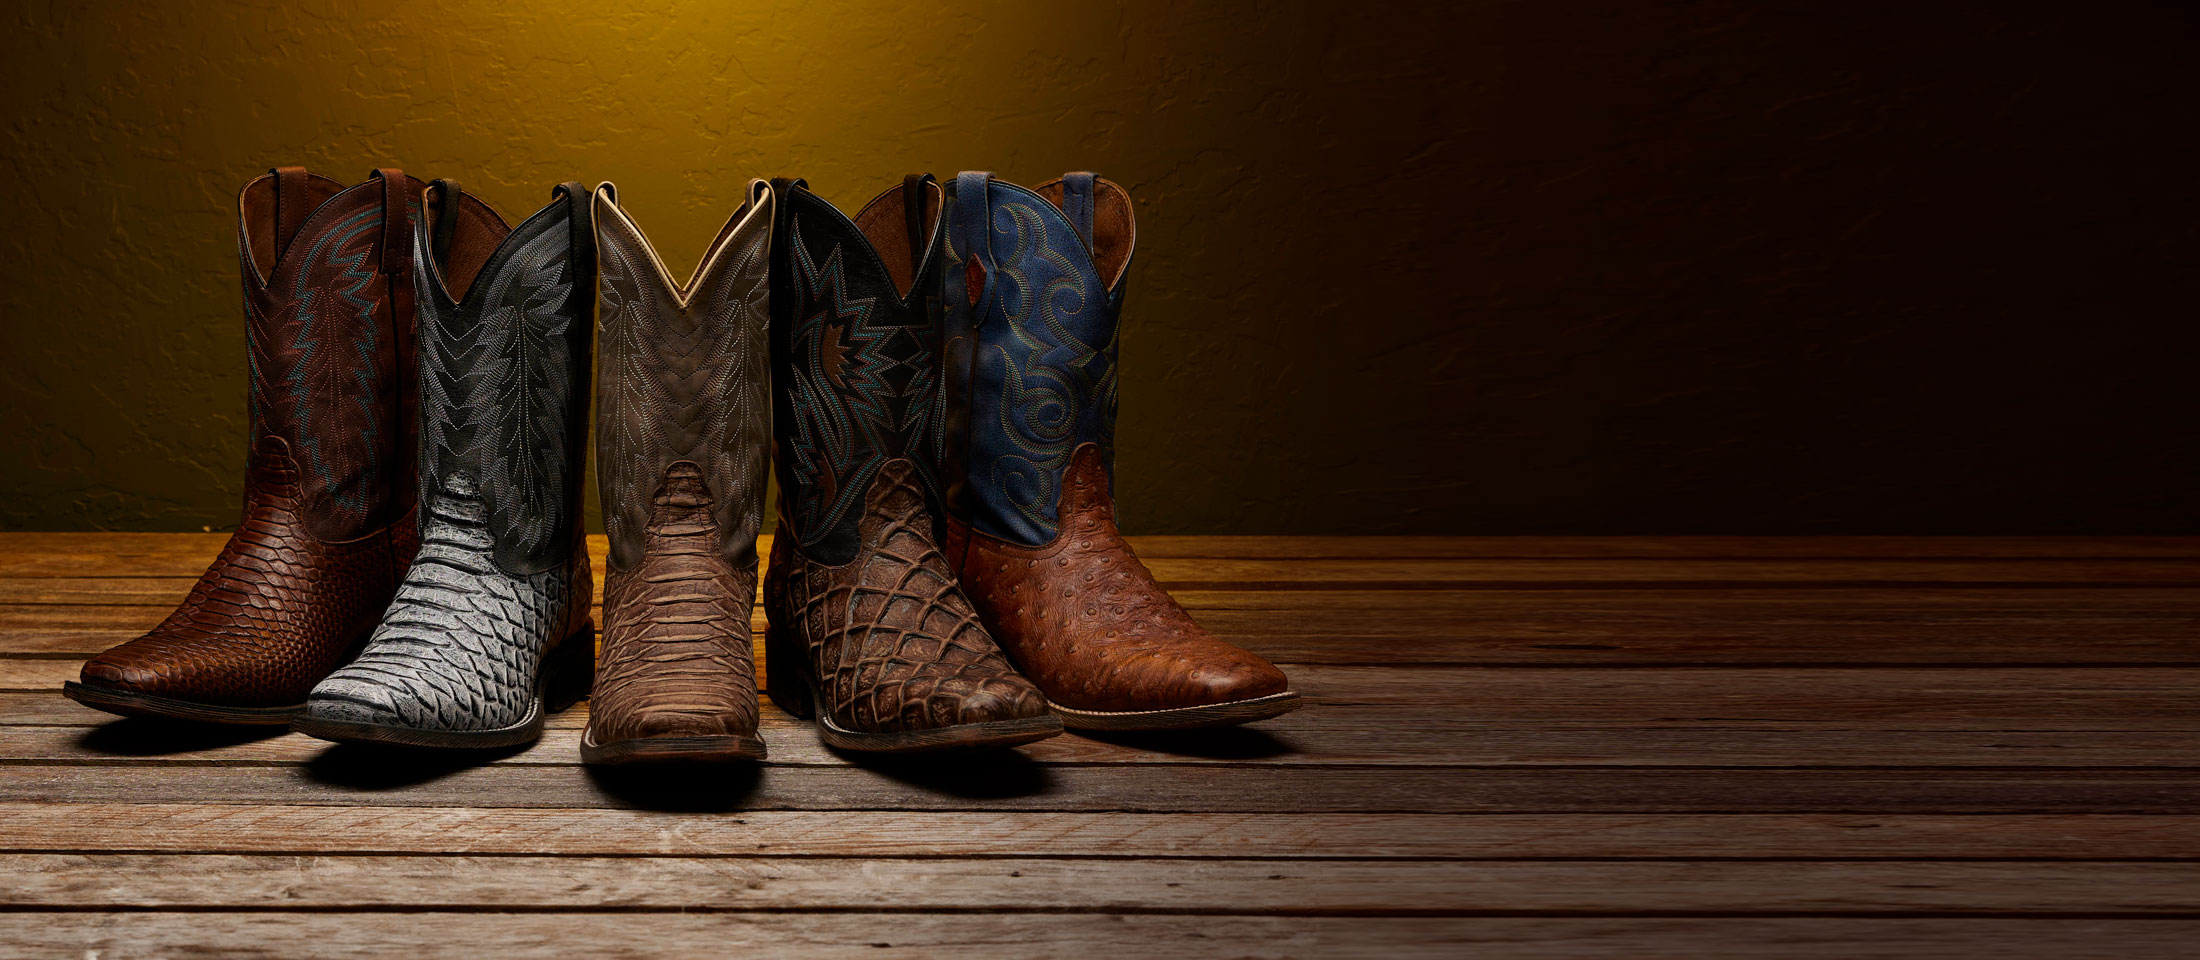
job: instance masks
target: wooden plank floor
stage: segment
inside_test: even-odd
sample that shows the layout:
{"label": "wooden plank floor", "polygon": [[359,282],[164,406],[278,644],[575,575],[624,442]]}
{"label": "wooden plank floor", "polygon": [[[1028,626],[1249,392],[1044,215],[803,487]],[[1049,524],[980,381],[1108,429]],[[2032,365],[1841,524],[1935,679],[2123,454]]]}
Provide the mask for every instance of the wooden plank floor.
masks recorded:
{"label": "wooden plank floor", "polygon": [[1216,632],[1283,663],[1312,705],[1255,727],[1170,736],[1060,737],[1004,755],[878,760],[837,756],[766,702],[767,766],[714,772],[610,773],[577,765],[582,709],[557,717],[537,746],[481,759],[370,750],[281,735],[114,720],[57,695],[84,657],[154,625],[218,548],[220,535],[0,534],[0,955],[124,957],[207,954],[285,957],[459,952],[505,956],[1269,956],[2193,956],[2200,942],[2200,538],[1138,538],[1150,566]]}

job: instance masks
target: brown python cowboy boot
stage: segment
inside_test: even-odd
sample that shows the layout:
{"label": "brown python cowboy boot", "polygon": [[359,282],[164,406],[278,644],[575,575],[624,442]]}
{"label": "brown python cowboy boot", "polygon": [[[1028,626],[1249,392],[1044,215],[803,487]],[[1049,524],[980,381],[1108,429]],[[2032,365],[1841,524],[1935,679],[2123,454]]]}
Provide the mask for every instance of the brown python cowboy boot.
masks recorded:
{"label": "brown python cowboy boot", "polygon": [[414,509],[414,318],[410,261],[411,221],[423,184],[393,169],[377,170],[366,183],[350,186],[286,166],[250,182],[239,197],[239,234],[247,323],[250,442],[242,519],[238,529],[174,613],[147,634],[93,657],[63,694],[83,704],[116,713],[226,723],[283,725],[301,710],[310,688],[351,656],[377,622],[417,549]]}
{"label": "brown python cowboy boot", "polygon": [[936,367],[940,190],[930,176],[913,176],[873,201],[852,222],[799,181],[774,181],[777,206],[771,257],[771,339],[780,519],[765,580],[767,689],[774,702],[797,716],[815,716],[825,744],[855,751],[909,751],[961,746],[1006,746],[1054,736],[1063,729],[1037,688],[1017,673],[983,628],[938,545],[935,420],[939,401]]}
{"label": "brown python cowboy boot", "polygon": [[1128,192],[1089,173],[1071,174],[1033,190],[995,181],[985,173],[963,173],[948,194],[950,232],[945,270],[946,390],[944,463],[951,517],[947,551],[989,628],[1071,728],[1149,730],[1243,723],[1280,715],[1302,705],[1282,672],[1263,658],[1211,636],[1160,587],[1117,530],[1111,493],[1120,311],[1135,235]]}
{"label": "brown python cowboy boot", "polygon": [[748,200],[729,220],[685,288],[674,286],[648,240],[618,204],[612,184],[599,186],[595,197],[601,277],[597,452],[601,496],[610,548],[604,591],[604,629],[582,758],[589,763],[762,759],[751,628],[769,441],[767,306],[772,193],[761,180],[750,182]]}

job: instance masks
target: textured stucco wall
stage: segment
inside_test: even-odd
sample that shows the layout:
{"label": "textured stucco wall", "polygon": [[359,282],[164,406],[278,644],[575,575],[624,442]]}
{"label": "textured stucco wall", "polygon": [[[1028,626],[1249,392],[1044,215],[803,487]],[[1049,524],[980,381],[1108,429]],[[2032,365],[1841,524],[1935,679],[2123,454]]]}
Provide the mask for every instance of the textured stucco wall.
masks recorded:
{"label": "textured stucco wall", "polygon": [[2050,4],[1247,3],[507,2],[175,2],[12,5],[2,13],[6,186],[0,204],[0,528],[177,530],[233,524],[243,449],[243,364],[231,212],[238,185],[282,161],[354,179],[380,163],[461,180],[512,216],[537,208],[553,181],[609,179],[683,276],[752,176],[804,175],[828,198],[853,206],[909,170],[988,168],[1021,183],[1091,167],[1131,187],[1141,221],[1124,348],[1121,497],[1134,532],[2163,532],[2200,530],[2200,452],[2191,444],[2194,264],[2200,256],[2191,16],[2174,3],[2090,14]]}

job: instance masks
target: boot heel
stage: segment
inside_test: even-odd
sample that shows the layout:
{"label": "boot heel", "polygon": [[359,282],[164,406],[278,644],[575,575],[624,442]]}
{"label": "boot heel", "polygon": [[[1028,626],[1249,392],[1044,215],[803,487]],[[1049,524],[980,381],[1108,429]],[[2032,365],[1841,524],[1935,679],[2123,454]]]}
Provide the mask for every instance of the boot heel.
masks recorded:
{"label": "boot heel", "polygon": [[548,713],[557,713],[568,709],[589,696],[593,686],[595,671],[595,633],[592,623],[566,638],[551,652],[549,662],[545,664],[546,676],[545,708]]}
{"label": "boot heel", "polygon": [[801,644],[792,637],[786,629],[776,624],[771,624],[766,629],[765,673],[767,695],[780,709],[800,719],[807,719],[815,715],[808,678],[809,671]]}

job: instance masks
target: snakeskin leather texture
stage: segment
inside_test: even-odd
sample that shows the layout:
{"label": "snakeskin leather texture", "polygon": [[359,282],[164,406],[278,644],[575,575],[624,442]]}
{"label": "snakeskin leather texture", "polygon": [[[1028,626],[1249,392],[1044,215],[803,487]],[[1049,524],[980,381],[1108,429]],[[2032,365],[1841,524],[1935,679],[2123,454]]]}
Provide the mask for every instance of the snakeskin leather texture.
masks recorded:
{"label": "snakeskin leather texture", "polygon": [[[357,649],[387,604],[417,545],[409,448],[414,434],[400,377],[409,361],[414,310],[405,279],[378,270],[386,197],[380,180],[345,188],[332,179],[313,178],[329,197],[302,220],[264,278],[252,254],[252,236],[270,231],[270,224],[247,222],[245,196],[273,190],[273,174],[250,183],[240,197],[238,235],[246,321],[250,439],[240,526],[174,613],[147,634],[88,660],[80,677],[85,685],[217,706],[279,707],[300,705],[311,687]],[[399,204],[415,202],[421,183],[399,173],[388,182]]]}
{"label": "snakeskin leather texture", "polygon": [[947,554],[955,559],[963,587],[1004,650],[1054,703],[1071,709],[1106,712],[1163,710],[1232,702],[1284,692],[1289,681],[1278,668],[1256,655],[1212,636],[1160,587],[1117,530],[1110,491],[1097,446],[1087,444],[1074,451],[1059,506],[1060,534],[1049,546],[1029,547],[995,538],[951,519]]}
{"label": "snakeskin leather texture", "polygon": [[653,498],[639,565],[630,570],[608,569],[605,576],[603,640],[590,707],[589,741],[598,744],[643,737],[754,735],[759,720],[750,617],[756,599],[755,561],[740,569],[727,560],[718,541],[717,511],[699,467],[683,461],[669,468],[663,485]]}
{"label": "snakeskin leather texture", "polygon": [[543,660],[556,645],[587,630],[592,581],[579,527],[580,476],[595,275],[592,260],[576,262],[576,235],[587,237],[585,192],[580,200],[560,199],[506,235],[459,300],[453,301],[430,257],[430,223],[421,220],[413,247],[420,337],[421,499],[425,520],[420,554],[361,655],[315,688],[306,712],[313,718],[444,732],[496,731],[520,723],[534,707]]}
{"label": "snakeskin leather texture", "polygon": [[587,643],[588,601],[592,585],[586,551],[574,548],[568,562],[538,573],[517,577],[496,568],[487,510],[470,476],[457,472],[433,500],[420,553],[362,654],[313,689],[307,712],[316,718],[441,731],[491,731],[519,725],[535,707],[538,676],[551,647],[570,638]]}
{"label": "snakeskin leather texture", "polygon": [[[986,632],[931,537],[932,522],[914,464],[899,458],[885,462],[868,488],[858,526],[857,559],[835,566],[808,559],[787,537],[776,537],[765,579],[765,603],[772,631],[784,631],[790,642],[771,649],[799,648],[819,686],[819,705],[841,728],[861,732],[902,732],[1045,715],[1049,709],[1039,690],[1017,673]],[[795,667],[775,661],[766,666],[773,671]]]}
{"label": "snakeskin leather texture", "polygon": [[601,275],[598,465],[610,551],[605,580],[605,623],[587,742],[600,744],[636,738],[754,735],[758,714],[750,615],[755,599],[758,536],[769,460],[768,273],[772,193],[761,180],[750,182],[748,202],[730,218],[685,289],[673,287],[647,239],[618,206],[610,186],[600,187],[595,196]]}
{"label": "snakeskin leather texture", "polygon": [[281,437],[263,437],[253,450],[247,469],[247,497],[243,521],[182,604],[150,633],[94,657],[82,668],[83,683],[179,700],[247,707],[274,707],[300,704],[316,684],[355,650],[380,615],[396,582],[391,540],[380,532],[351,542],[328,544],[307,535],[302,528],[299,473]]}

